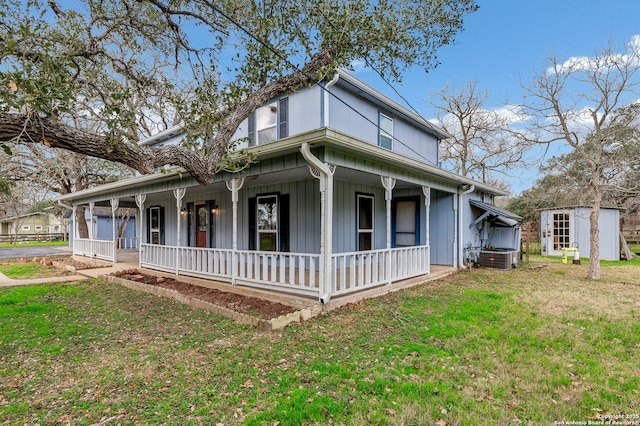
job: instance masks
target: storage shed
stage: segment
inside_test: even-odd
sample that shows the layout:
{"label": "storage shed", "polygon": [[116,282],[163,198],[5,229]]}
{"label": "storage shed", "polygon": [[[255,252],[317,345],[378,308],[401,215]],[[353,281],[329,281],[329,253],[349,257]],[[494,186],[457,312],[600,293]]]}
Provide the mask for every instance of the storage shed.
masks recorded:
{"label": "storage shed", "polygon": [[[554,256],[563,256],[562,248],[578,247],[580,256],[584,258],[590,257],[590,215],[592,211],[592,207],[578,206],[541,210],[541,251],[543,255]],[[620,260],[620,209],[614,208],[601,208],[599,219],[599,256],[601,260]]]}

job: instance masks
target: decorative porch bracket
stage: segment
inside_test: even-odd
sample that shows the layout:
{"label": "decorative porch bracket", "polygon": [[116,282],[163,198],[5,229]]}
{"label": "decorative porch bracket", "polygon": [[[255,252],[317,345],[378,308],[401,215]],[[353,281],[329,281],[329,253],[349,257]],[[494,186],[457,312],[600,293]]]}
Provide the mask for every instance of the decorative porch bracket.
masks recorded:
{"label": "decorative porch bracket", "polygon": [[380,176],[382,185],[385,189],[386,211],[386,238],[387,260],[387,269],[388,285],[391,285],[392,281],[391,266],[391,206],[393,195],[393,190],[396,184],[396,179],[390,177],[384,176]]}
{"label": "decorative porch bracket", "polygon": [[138,240],[138,245],[139,257],[138,255],[139,263],[139,269],[141,266],[141,262],[142,258],[141,253],[143,240],[142,235],[143,237],[144,223],[143,225],[144,215],[144,204],[146,200],[146,194],[139,194],[135,196],[136,204],[139,210],[139,218],[138,223],[139,227]]}
{"label": "decorative porch bracket", "polygon": [[179,188],[173,190],[173,194],[176,199],[176,218],[177,216],[176,224],[177,231],[176,240],[176,261],[175,259],[176,275],[180,274],[179,273],[180,264],[179,261],[180,257],[181,235],[181,210],[182,200],[186,192],[186,188]]}
{"label": "decorative porch bracket", "polygon": [[227,188],[232,194],[232,213],[233,217],[232,230],[232,285],[236,285],[237,269],[238,264],[237,259],[237,250],[238,228],[238,195],[239,191],[244,185],[244,177],[236,177],[224,182]]}
{"label": "decorative porch bracket", "polygon": [[[117,263],[117,240],[118,240],[116,232],[116,211],[119,206],[119,199],[113,197],[110,201],[112,214],[112,225],[113,247],[113,263]],[[93,222],[92,226],[93,228]],[[93,217],[92,220],[93,221]]]}

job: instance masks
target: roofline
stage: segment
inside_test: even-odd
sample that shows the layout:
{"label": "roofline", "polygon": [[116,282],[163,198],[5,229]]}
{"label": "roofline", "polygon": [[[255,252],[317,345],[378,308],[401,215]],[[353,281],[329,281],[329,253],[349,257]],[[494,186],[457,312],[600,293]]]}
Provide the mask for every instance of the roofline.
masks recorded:
{"label": "roofline", "polygon": [[[556,210],[574,209],[579,208],[583,208],[592,209],[593,207],[594,206],[582,205],[574,205],[570,206],[563,206],[557,207],[539,208],[533,210],[535,211]],[[600,206],[600,209],[609,209],[613,210],[626,211],[627,209],[625,208],[609,206]]]}
{"label": "roofline", "polygon": [[31,213],[20,215],[13,216],[4,218],[0,220],[0,222],[5,222],[14,220],[20,218],[24,218],[36,215],[41,215],[56,216],[52,213],[44,212],[35,212]]}
{"label": "roofline", "polygon": [[[328,144],[348,150],[354,151],[363,156],[390,161],[416,171],[460,185],[474,186],[476,189],[499,196],[509,195],[509,192],[491,186],[442,169],[436,166],[416,160],[411,157],[369,143],[330,128],[322,128],[254,147],[246,148],[245,151],[256,156],[258,160],[275,156],[285,152],[298,151],[301,145],[305,142],[315,146]],[[152,183],[172,180],[176,178],[192,178],[183,168],[175,168],[151,174],[139,176],[101,185],[96,187],[60,196],[58,200],[63,202],[88,197],[105,192],[117,190],[125,187],[130,188],[140,187]]]}

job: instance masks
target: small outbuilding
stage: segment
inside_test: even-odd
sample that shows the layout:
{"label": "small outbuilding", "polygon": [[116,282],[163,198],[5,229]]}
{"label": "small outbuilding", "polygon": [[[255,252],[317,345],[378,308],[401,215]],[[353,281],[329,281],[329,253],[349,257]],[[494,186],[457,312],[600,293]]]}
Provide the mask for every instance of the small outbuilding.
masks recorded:
{"label": "small outbuilding", "polygon": [[[555,256],[563,256],[563,248],[577,247],[581,258],[590,257],[590,215],[592,211],[592,207],[578,206],[541,210],[541,249],[542,255]],[[601,260],[620,260],[621,256],[620,235],[620,208],[601,208],[599,219],[599,256]]]}

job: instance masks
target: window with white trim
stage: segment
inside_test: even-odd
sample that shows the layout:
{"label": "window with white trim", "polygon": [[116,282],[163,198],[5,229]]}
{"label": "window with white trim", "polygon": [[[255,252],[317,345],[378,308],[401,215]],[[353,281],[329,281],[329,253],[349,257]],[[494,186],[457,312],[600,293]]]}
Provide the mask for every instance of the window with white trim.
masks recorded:
{"label": "window with white trim", "polygon": [[373,233],[374,213],[373,209],[374,203],[374,197],[369,195],[357,194],[357,227],[358,231],[357,250],[362,251],[373,250]]}
{"label": "window with white trim", "polygon": [[43,229],[43,227],[41,226],[35,226],[35,231],[42,231]]}
{"label": "window with white trim", "polygon": [[22,228],[23,231],[28,231],[30,230],[30,226],[28,225],[23,225]]}
{"label": "window with white trim", "polygon": [[257,196],[257,220],[258,246],[260,251],[278,251],[278,199],[277,195],[271,195],[267,196]]}
{"label": "window with white trim", "polygon": [[277,139],[277,126],[278,112],[277,101],[256,109],[256,131],[258,144],[261,144],[273,141]]}
{"label": "window with white trim", "polygon": [[149,224],[150,244],[161,244],[161,222],[160,207],[151,207],[149,210]]}
{"label": "window with white trim", "polygon": [[393,134],[393,119],[390,117],[380,112],[379,121],[379,126],[380,130],[379,137],[379,146],[384,148],[391,149],[392,148]]}
{"label": "window with white trim", "polygon": [[288,112],[288,97],[283,97],[256,109],[254,113],[248,117],[248,128],[249,146],[254,146],[274,141],[280,138],[284,138],[289,136]]}

